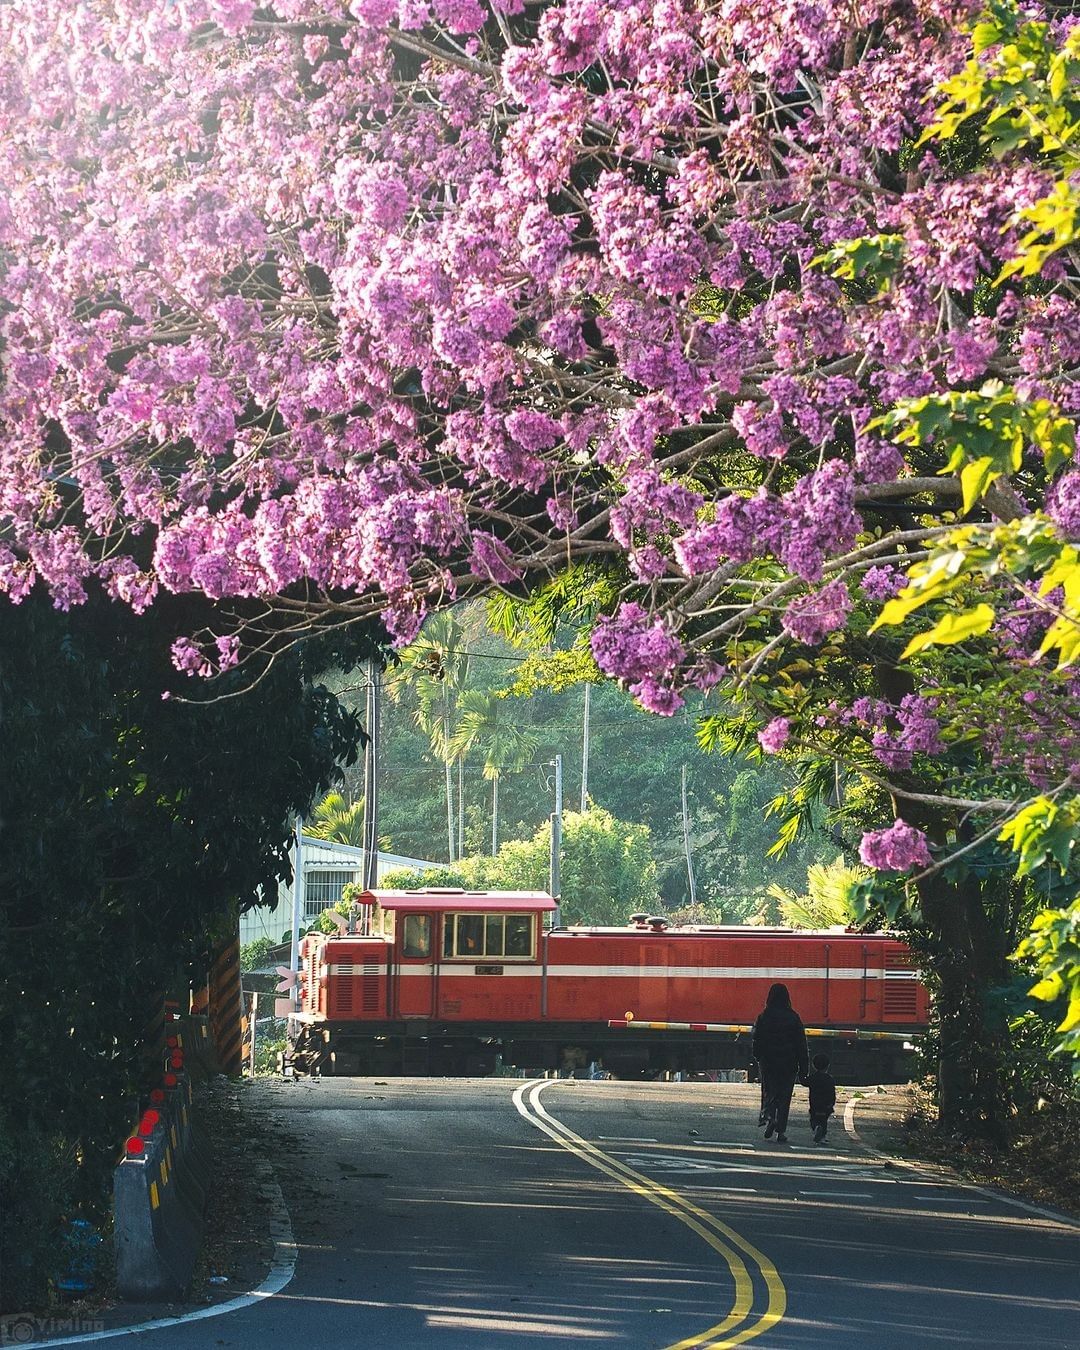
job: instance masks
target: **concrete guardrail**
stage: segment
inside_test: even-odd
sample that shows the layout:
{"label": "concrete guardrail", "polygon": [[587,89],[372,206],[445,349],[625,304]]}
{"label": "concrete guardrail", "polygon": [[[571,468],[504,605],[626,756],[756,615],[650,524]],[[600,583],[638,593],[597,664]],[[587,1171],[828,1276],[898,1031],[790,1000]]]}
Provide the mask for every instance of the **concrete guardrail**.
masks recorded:
{"label": "concrete guardrail", "polygon": [[[193,1115],[191,1079],[188,1073],[185,1043],[192,1037],[174,1024],[168,1029],[166,1067],[160,1082],[151,1092],[114,1174],[114,1227],[118,1292],[126,1300],[144,1301],[179,1297],[189,1286],[202,1240],[206,1194],[212,1177],[208,1144]],[[203,1046],[197,1032],[194,1038],[196,1063],[202,1056]]]}

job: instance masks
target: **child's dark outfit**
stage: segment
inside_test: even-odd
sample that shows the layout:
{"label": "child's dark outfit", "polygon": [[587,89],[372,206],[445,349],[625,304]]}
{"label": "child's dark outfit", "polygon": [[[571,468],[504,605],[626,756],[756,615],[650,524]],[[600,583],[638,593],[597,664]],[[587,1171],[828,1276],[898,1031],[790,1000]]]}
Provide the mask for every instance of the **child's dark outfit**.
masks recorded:
{"label": "child's dark outfit", "polygon": [[809,1091],[809,1114],[815,1142],[823,1142],[826,1138],[828,1119],[834,1113],[836,1101],[836,1092],[835,1081],[826,1070],[812,1069],[806,1080]]}

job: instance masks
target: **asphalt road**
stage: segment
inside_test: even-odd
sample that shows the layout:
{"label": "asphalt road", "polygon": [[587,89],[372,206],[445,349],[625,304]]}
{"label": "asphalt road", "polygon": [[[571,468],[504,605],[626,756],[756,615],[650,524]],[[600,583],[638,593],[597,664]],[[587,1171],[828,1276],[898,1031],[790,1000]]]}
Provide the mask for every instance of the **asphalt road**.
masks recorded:
{"label": "asphalt road", "polygon": [[437,1347],[441,1350],[483,1350],[487,1347],[721,1347],[755,1341],[762,1347],[1027,1347],[1076,1350],[1080,1343],[1080,1231],[1023,1213],[1004,1202],[935,1183],[859,1150],[834,1118],[827,1147],[812,1145],[803,1102],[797,1097],[787,1146],[764,1142],[755,1126],[757,1089],[737,1085],[421,1080],[330,1080],[261,1086],[254,1100],[286,1141],[275,1165],[282,1178],[299,1251],[294,1278],[279,1295],[215,1320],[147,1332],[136,1339],[154,1350],[192,1350],[196,1347]]}

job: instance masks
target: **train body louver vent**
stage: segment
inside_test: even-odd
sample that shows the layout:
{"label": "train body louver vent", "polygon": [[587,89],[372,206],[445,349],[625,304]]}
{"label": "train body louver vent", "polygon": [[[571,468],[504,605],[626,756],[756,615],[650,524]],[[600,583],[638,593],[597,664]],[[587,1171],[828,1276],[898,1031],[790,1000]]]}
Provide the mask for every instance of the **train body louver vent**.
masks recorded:
{"label": "train body louver vent", "polygon": [[362,971],[361,1008],[364,1013],[371,1013],[378,1010],[378,978],[379,968],[377,962],[364,962]]}
{"label": "train body louver vent", "polygon": [[907,952],[887,950],[885,954],[882,1011],[883,1017],[887,1020],[906,1021],[915,1019],[917,1014],[918,972],[912,969],[910,957]]}

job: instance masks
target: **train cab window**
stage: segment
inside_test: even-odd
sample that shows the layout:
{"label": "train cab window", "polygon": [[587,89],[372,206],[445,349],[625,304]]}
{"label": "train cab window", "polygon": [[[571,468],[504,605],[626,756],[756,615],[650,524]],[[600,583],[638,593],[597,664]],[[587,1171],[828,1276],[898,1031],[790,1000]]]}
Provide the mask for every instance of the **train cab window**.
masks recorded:
{"label": "train cab window", "polygon": [[508,958],[529,959],[533,953],[533,929],[534,919],[532,915],[474,914],[447,914],[444,921],[444,957],[464,959],[504,959]]}
{"label": "train cab window", "polygon": [[530,957],[532,953],[532,939],[533,917],[528,915],[507,915],[505,927],[505,955],[509,957]]}
{"label": "train cab window", "polygon": [[424,958],[431,955],[431,916],[424,914],[407,914],[404,919],[403,940],[403,956],[413,958]]}

